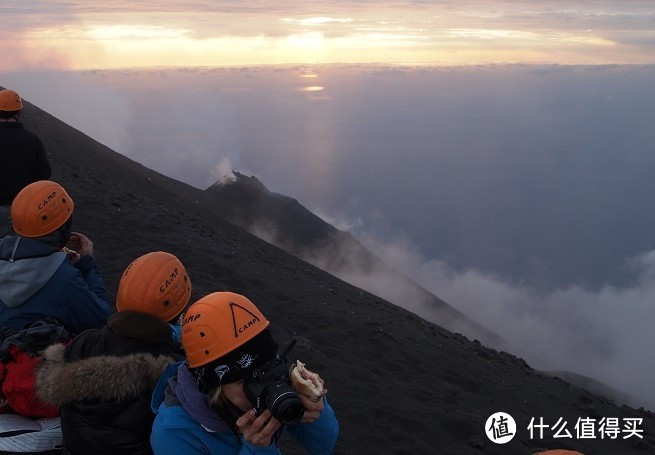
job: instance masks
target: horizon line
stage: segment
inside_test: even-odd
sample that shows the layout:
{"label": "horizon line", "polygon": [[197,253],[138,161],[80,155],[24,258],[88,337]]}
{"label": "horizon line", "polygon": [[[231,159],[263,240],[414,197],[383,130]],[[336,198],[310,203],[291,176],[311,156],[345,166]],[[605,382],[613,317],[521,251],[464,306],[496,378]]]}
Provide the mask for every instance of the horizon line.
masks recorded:
{"label": "horizon line", "polygon": [[478,67],[482,68],[499,67],[642,67],[655,66],[655,62],[645,63],[618,63],[614,62],[600,63],[589,63],[515,62],[483,62],[454,64],[450,63],[422,62],[337,62],[315,63],[289,62],[291,63],[267,63],[245,64],[203,65],[132,66],[122,67],[100,68],[31,68],[4,70],[0,69],[0,74],[22,73],[63,72],[119,71],[132,70],[153,70],[196,69],[228,69],[251,68],[315,67],[410,67],[433,68],[473,68]]}

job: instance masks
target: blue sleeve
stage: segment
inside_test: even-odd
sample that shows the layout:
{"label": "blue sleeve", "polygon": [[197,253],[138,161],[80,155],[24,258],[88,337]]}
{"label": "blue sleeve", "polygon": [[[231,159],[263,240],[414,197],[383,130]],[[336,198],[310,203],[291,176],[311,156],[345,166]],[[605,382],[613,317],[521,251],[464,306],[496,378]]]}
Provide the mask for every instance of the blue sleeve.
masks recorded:
{"label": "blue sleeve", "polygon": [[107,290],[99,270],[96,264],[93,256],[86,256],[79,259],[74,265],[81,273],[84,280],[88,286],[88,288],[109,306],[110,305],[110,301]]}
{"label": "blue sleeve", "polygon": [[334,411],[328,403],[326,398],[324,397],[325,406],[319,418],[315,421],[311,423],[301,423],[291,427],[288,430],[308,451],[311,455],[327,455],[332,453],[336,444],[339,432],[339,426]]}
{"label": "blue sleeve", "polygon": [[167,428],[160,424],[155,420],[150,438],[151,445],[154,455],[172,455],[187,454],[210,455],[210,451],[205,446],[199,445],[197,438],[193,436],[190,432],[182,428]]}
{"label": "blue sleeve", "polygon": [[242,444],[240,449],[237,455],[279,455],[280,452],[275,441],[268,446],[255,446],[251,445],[247,442],[243,436],[241,436],[241,440]]}
{"label": "blue sleeve", "polygon": [[113,311],[106,288],[94,260],[90,255],[82,258],[73,266],[81,272],[72,276],[68,284],[66,297],[70,302],[75,302],[75,306],[69,322],[69,329],[74,332],[78,333],[91,328],[99,328],[105,325],[107,318]]}

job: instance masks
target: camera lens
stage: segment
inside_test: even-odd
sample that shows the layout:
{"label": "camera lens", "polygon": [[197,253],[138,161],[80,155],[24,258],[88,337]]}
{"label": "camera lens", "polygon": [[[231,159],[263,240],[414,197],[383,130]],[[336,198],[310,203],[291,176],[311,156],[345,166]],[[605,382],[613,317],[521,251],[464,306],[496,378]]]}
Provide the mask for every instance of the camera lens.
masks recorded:
{"label": "camera lens", "polygon": [[273,416],[283,424],[291,425],[300,421],[304,414],[305,409],[298,395],[292,390],[285,391],[274,397],[269,395],[269,403],[266,404]]}

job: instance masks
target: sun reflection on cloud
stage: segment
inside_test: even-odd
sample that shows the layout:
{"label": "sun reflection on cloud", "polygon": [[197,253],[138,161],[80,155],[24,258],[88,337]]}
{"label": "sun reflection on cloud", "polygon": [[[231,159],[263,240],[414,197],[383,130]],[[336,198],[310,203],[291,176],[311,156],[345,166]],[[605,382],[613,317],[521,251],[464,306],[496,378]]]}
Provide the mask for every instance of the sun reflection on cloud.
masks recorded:
{"label": "sun reflection on cloud", "polygon": [[310,71],[307,71],[300,74],[301,79],[302,78],[318,78],[318,74],[315,73]]}
{"label": "sun reflection on cloud", "polygon": [[308,87],[304,87],[300,88],[300,91],[307,92],[314,92],[323,91],[325,87],[321,86],[306,86]]}

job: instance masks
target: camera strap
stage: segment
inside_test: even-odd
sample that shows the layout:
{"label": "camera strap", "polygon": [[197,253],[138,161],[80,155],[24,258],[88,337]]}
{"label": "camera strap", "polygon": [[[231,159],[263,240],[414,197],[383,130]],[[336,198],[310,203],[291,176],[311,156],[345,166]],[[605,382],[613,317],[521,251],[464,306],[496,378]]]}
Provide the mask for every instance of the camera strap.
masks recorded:
{"label": "camera strap", "polygon": [[277,354],[278,359],[283,360],[281,361],[286,362],[286,357],[295,346],[297,344],[297,340],[295,338],[291,340],[291,341],[287,347],[281,353]]}

